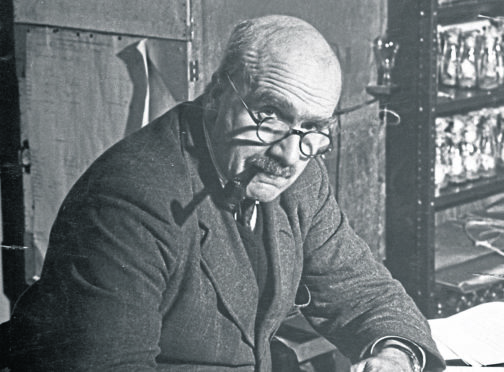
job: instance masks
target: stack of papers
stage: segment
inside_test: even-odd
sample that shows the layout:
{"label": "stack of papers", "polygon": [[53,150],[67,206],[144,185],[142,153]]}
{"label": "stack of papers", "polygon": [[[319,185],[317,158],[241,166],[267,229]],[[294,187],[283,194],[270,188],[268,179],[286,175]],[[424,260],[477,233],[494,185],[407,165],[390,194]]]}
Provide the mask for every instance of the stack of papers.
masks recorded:
{"label": "stack of papers", "polygon": [[[490,366],[504,363],[504,302],[489,302],[474,307],[446,318],[429,320],[433,337],[442,355],[447,361],[454,360],[461,360],[474,367]],[[456,371],[460,368],[469,372],[465,367],[451,367],[447,371]],[[504,368],[494,369],[490,371],[504,370]]]}
{"label": "stack of papers", "polygon": [[489,369],[485,367],[475,367],[467,366],[469,367],[463,366],[448,366],[445,370],[445,372],[504,372],[504,367],[494,367],[491,369]]}

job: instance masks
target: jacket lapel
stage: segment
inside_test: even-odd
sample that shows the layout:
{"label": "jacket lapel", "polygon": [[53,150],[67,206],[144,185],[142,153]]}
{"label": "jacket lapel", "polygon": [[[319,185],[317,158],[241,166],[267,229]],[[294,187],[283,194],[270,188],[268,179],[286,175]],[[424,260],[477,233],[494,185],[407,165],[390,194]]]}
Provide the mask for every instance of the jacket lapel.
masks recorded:
{"label": "jacket lapel", "polygon": [[274,293],[271,305],[265,318],[265,323],[261,326],[266,332],[277,326],[276,322],[283,320],[278,318],[294,304],[293,300],[302,269],[302,253],[296,244],[288,217],[285,211],[280,205],[278,199],[270,203],[264,204],[265,232],[267,248],[270,252],[269,258],[272,260],[273,278]]}
{"label": "jacket lapel", "polygon": [[217,208],[208,197],[198,210],[202,240],[201,249],[202,263],[224,305],[233,319],[244,334],[250,345],[254,346],[254,338],[255,316],[258,304],[258,289],[253,271],[233,218],[230,212],[223,211]]}
{"label": "jacket lapel", "polygon": [[220,185],[205,142],[202,124],[202,102],[198,99],[185,110],[181,122],[182,143],[186,156],[187,164],[191,179],[193,196],[198,195],[203,195],[195,209],[200,231],[200,245],[202,265],[222,302],[233,320],[241,330],[245,339],[250,345],[254,347],[254,336],[255,318],[258,302],[258,289],[253,271],[233,218],[230,212],[225,211],[218,207],[215,200],[221,192]]}
{"label": "jacket lapel", "polygon": [[[211,196],[203,199],[197,210],[200,231],[202,264],[228,312],[243,333],[245,338],[250,345],[255,346],[255,317],[258,305],[258,291],[256,279],[244,246],[231,213],[220,209]],[[274,293],[272,303],[267,312],[265,324],[261,325],[261,332],[268,332],[281,321],[280,314],[283,308],[289,308],[295,293],[297,282],[301,274],[302,267],[297,267],[302,260],[296,247],[289,221],[277,198],[274,202],[264,204],[265,240],[272,261]],[[186,138],[182,141],[187,153],[187,158],[192,180],[193,195],[206,188],[213,189],[210,195],[216,192],[215,185],[218,181],[206,149],[201,123],[201,112],[194,108],[188,111],[182,128]],[[260,340],[264,339],[264,335],[260,335]],[[193,123],[185,126],[189,122]]]}

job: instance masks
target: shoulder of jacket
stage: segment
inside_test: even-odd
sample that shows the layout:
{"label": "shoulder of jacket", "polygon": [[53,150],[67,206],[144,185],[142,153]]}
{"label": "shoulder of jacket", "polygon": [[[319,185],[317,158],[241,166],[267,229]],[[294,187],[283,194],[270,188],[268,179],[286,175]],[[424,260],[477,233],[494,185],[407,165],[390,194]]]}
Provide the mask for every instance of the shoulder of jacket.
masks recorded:
{"label": "shoulder of jacket", "polygon": [[179,105],[146,126],[119,141],[103,153],[84,173],[76,184],[78,188],[83,188],[89,193],[98,192],[102,193],[107,190],[114,192],[119,190],[134,194],[149,192],[163,193],[176,191],[181,189],[187,174],[187,166],[181,147],[179,120]]}
{"label": "shoulder of jacket", "polygon": [[290,188],[285,192],[289,194],[316,195],[325,194],[330,188],[329,176],[325,165],[321,159],[315,158],[310,161],[303,172]]}

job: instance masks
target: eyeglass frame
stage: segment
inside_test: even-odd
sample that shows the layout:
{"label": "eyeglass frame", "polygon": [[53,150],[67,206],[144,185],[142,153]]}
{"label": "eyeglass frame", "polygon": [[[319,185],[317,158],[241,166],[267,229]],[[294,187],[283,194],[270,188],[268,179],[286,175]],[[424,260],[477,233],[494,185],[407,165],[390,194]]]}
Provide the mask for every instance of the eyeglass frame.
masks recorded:
{"label": "eyeglass frame", "polygon": [[[301,154],[309,158],[314,158],[318,156],[322,156],[332,151],[333,149],[333,142],[331,133],[331,129],[329,127],[329,134],[323,132],[318,130],[310,130],[305,132],[294,128],[290,128],[288,132],[281,138],[275,141],[271,142],[265,142],[259,135],[259,130],[261,126],[270,117],[266,117],[262,119],[258,119],[246,103],[240,94],[229,74],[226,72],[227,78],[234,92],[237,96],[251,118],[257,126],[256,135],[261,142],[268,145],[272,145],[282,141],[292,135],[299,135],[300,139],[299,144],[299,149]],[[307,154],[303,151],[302,147],[303,139],[306,135],[311,133],[315,133],[323,135],[329,139],[329,144],[327,148],[324,152],[313,155]]]}

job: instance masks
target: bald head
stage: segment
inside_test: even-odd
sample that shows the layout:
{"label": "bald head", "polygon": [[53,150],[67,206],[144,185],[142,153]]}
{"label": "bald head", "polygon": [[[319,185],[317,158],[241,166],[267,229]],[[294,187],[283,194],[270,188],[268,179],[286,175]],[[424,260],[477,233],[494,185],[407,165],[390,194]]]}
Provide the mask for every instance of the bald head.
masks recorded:
{"label": "bald head", "polygon": [[244,21],[236,25],[230,37],[221,63],[213,78],[213,83],[221,84],[226,81],[224,74],[228,74],[252,88],[260,79],[264,66],[281,60],[283,69],[289,69],[293,79],[305,77],[307,71],[311,72],[310,77],[317,80],[313,84],[318,84],[318,80],[330,83],[329,87],[332,91],[329,98],[333,99],[335,107],[339,98],[341,89],[341,72],[339,62],[332,49],[320,32],[308,23],[298,18],[282,15],[270,15]]}

